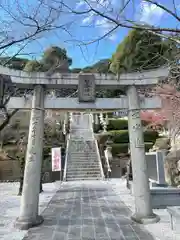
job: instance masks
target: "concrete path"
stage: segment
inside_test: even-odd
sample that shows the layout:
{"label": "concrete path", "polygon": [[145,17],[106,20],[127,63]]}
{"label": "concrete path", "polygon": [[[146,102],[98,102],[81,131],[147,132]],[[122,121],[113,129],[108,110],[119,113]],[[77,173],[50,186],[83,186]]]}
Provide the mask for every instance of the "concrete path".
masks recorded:
{"label": "concrete path", "polygon": [[103,181],[86,181],[84,182],[71,182],[63,183],[60,189],[53,198],[43,214],[45,221],[41,226],[30,229],[27,236],[23,240],[102,240],[155,240],[144,228],[144,227],[134,223],[130,219],[130,211],[112,189],[112,186]]}

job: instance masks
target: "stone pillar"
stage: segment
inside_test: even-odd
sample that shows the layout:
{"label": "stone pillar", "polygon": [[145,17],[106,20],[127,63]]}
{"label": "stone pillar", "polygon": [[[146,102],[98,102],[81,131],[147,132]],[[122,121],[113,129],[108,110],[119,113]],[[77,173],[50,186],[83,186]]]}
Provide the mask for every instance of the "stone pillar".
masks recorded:
{"label": "stone pillar", "polygon": [[164,185],[166,186],[167,184],[165,180],[165,174],[164,165],[165,151],[161,150],[163,151],[157,151],[156,154],[156,159],[157,175],[157,180],[160,185]]}
{"label": "stone pillar", "polygon": [[129,86],[127,92],[129,106],[128,121],[129,130],[130,148],[132,165],[133,179],[133,189],[135,200],[135,212],[132,218],[136,222],[145,224],[148,223],[153,223],[158,221],[161,219],[153,213],[152,208],[150,191],[146,160],[145,156],[145,152],[143,132],[140,116],[140,104],[138,95],[137,90],[135,86]]}
{"label": "stone pillar", "polygon": [[109,123],[109,118],[107,112],[106,114],[106,119],[105,120],[107,126]]}
{"label": "stone pillar", "polygon": [[95,125],[98,125],[99,123],[99,118],[98,113],[95,113],[94,116],[94,121]]}
{"label": "stone pillar", "polygon": [[17,219],[15,224],[17,228],[22,230],[26,230],[31,227],[41,224],[43,222],[43,218],[38,215],[39,196],[40,186],[40,181],[42,160],[43,146],[44,122],[44,91],[42,86],[39,85],[35,87],[32,103],[32,106],[30,122],[28,142],[26,154],[26,160],[25,167],[23,188],[21,200],[20,211],[20,215]]}

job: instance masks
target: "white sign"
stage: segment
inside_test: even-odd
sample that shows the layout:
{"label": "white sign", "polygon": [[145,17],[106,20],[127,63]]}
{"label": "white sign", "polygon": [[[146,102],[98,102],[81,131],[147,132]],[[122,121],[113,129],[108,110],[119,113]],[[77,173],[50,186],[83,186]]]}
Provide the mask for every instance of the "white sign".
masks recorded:
{"label": "white sign", "polygon": [[52,171],[61,171],[61,148],[52,148],[52,155],[51,153],[52,157]]}

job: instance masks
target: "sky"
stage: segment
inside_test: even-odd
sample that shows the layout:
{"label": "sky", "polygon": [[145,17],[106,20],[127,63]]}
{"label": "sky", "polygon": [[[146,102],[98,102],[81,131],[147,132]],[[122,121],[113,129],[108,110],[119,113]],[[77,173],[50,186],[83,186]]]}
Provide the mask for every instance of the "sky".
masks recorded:
{"label": "sky", "polygon": [[[102,59],[111,58],[112,54],[115,52],[118,45],[128,33],[129,30],[124,28],[119,28],[110,35],[101,40],[94,43],[84,45],[84,43],[90,42],[100,37],[110,30],[114,25],[103,18],[90,13],[83,15],[71,15],[64,13],[58,19],[58,25],[61,21],[61,24],[71,22],[71,24],[68,28],[68,33],[59,29],[56,31],[52,31],[40,36],[39,38],[27,45],[21,52],[26,55],[21,55],[23,56],[35,59],[39,59],[43,51],[50,46],[55,45],[66,49],[69,57],[73,59],[72,68],[81,68],[93,64]],[[129,18],[129,19],[158,26],[173,27],[180,27],[175,20],[161,9],[152,4],[142,0],[134,0],[134,5],[131,4],[124,13],[123,17]],[[17,0],[1,0],[4,1],[4,6],[1,2],[1,7],[7,10],[2,13],[2,9],[0,10],[1,14],[1,19],[5,19],[9,23],[11,20],[8,14],[7,9],[10,11],[8,5],[13,6],[14,13],[21,15],[23,11],[27,13],[35,11],[37,8],[37,0],[20,0],[17,6]],[[109,11],[109,15],[115,18],[118,12],[122,7],[121,3],[122,1],[126,2],[128,0],[111,0],[111,5],[108,6],[109,0],[88,0],[94,8],[103,12],[107,6]],[[70,6],[77,11],[83,11],[87,10],[87,6],[83,0],[66,0],[65,2]],[[13,35],[17,34],[19,35],[23,33],[19,32],[26,30],[21,27],[21,23],[17,24],[14,20],[14,26],[11,22],[11,30]],[[43,21],[43,16],[49,15],[45,7],[40,9],[39,12],[38,20]],[[171,0],[159,0],[159,3],[163,4],[171,9],[173,6]],[[19,50],[22,45],[16,46],[8,50],[7,54],[12,54]],[[180,11],[180,4],[177,0],[177,11]],[[57,12],[53,12],[53,13],[53,18]],[[32,53],[30,56],[25,54],[27,53]],[[53,6],[57,9],[57,5]],[[53,0],[49,1],[53,3]],[[7,28],[6,24],[4,28]]]}

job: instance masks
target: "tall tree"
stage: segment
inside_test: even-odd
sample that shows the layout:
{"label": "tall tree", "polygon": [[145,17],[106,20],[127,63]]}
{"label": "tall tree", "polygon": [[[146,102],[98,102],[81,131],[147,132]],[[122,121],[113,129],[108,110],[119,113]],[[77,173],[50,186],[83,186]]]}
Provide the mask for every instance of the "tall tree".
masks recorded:
{"label": "tall tree", "polygon": [[57,46],[53,46],[45,50],[42,56],[41,64],[43,65],[43,70],[46,71],[50,72],[51,71],[57,71],[61,72],[64,71],[68,71],[69,68],[72,63],[72,59],[67,56],[67,51],[64,49]]}
{"label": "tall tree", "polygon": [[132,30],[124,40],[120,43],[112,57],[112,62],[110,68],[114,73],[131,72],[151,69],[159,67],[168,63],[168,60],[172,60],[172,55],[170,46],[168,41],[164,40],[159,36],[155,35],[151,32],[145,31]]}
{"label": "tall tree", "polygon": [[43,70],[43,65],[39,62],[35,60],[29,60],[24,67],[24,69],[22,70],[29,72],[39,72]]}
{"label": "tall tree", "polygon": [[53,73],[54,72],[61,72],[66,71],[66,73],[69,69],[69,67],[72,63],[72,59],[67,56],[67,54],[66,50],[61,48],[57,46],[52,46],[45,50],[43,54],[42,55],[42,59],[41,57],[40,61],[35,60],[31,60],[27,62],[24,68],[24,71],[35,72],[41,71],[42,72],[46,72],[49,74]]}
{"label": "tall tree", "polygon": [[29,60],[25,58],[15,57],[0,57],[0,65],[4,65],[10,68],[18,70],[22,70],[26,64]]}

